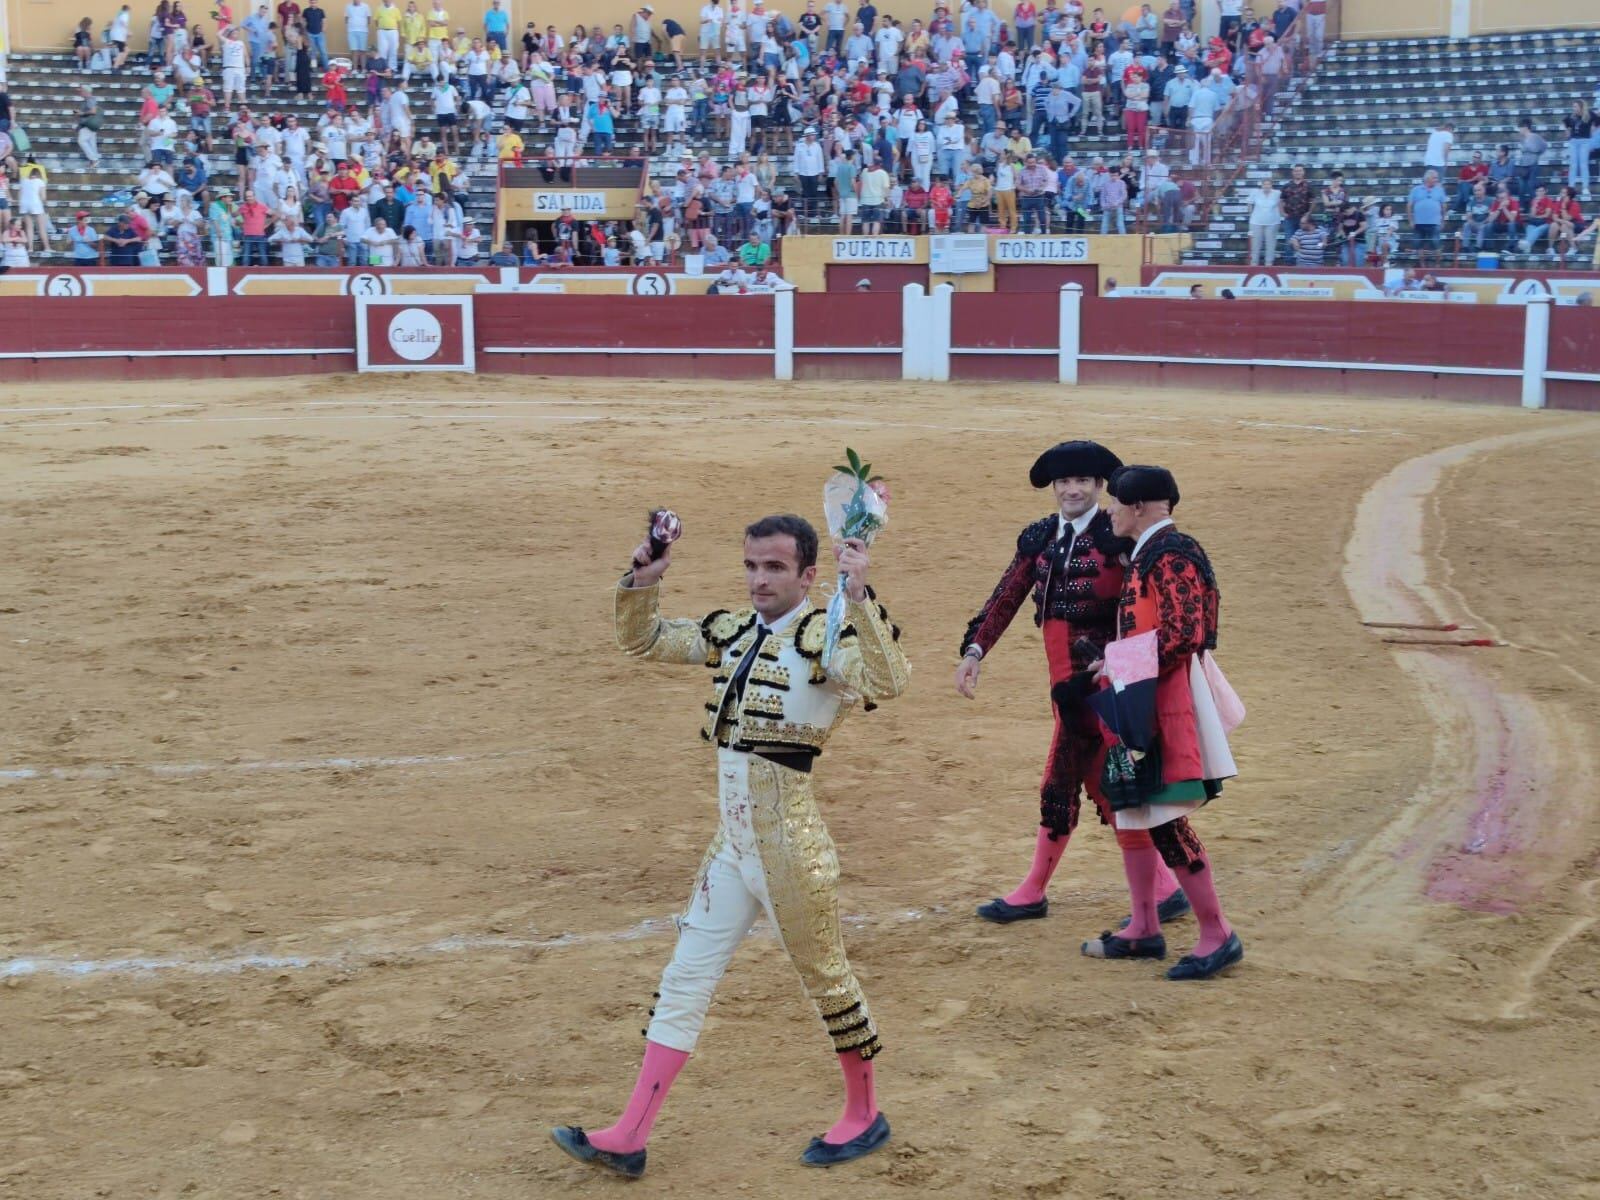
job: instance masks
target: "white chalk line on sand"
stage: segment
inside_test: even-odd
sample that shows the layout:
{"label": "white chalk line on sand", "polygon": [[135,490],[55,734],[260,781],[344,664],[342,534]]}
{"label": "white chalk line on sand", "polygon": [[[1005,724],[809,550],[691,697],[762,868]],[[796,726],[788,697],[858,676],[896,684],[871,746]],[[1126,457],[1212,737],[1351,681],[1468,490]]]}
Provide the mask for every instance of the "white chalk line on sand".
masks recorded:
{"label": "white chalk line on sand", "polygon": [[309,759],[275,759],[226,762],[154,763],[110,763],[61,766],[19,766],[0,769],[0,783],[45,780],[105,780],[128,774],[143,774],[158,778],[182,778],[215,773],[249,774],[253,773],[357,770],[441,766],[505,760],[533,755],[542,752],[532,748],[474,754],[330,757]]}
{"label": "white chalk line on sand", "polygon": [[[30,955],[0,959],[0,979],[46,975],[65,978],[141,975],[165,973],[204,976],[236,975],[254,971],[286,971],[316,969],[354,970],[397,960],[466,954],[476,951],[542,951],[636,941],[674,930],[677,918],[649,918],[623,930],[560,934],[552,937],[456,934],[413,946],[372,948],[353,947],[319,954],[290,954],[245,950],[210,956],[136,956],[96,959]],[[945,912],[944,908],[908,909],[881,920],[858,914],[840,917],[842,925],[855,929],[915,922]],[[751,932],[770,937],[774,931],[764,921],[753,927]]]}
{"label": "white chalk line on sand", "polygon": [[[471,412],[432,413],[411,411],[395,413],[307,413],[225,416],[159,417],[139,421],[138,426],[153,424],[278,423],[301,421],[492,421],[525,420],[567,423],[657,422],[676,423],[743,422],[774,424],[924,430],[939,432],[1022,434],[1031,430],[1002,427],[958,426],[926,422],[882,421],[859,418],[833,418],[732,414],[598,413],[587,415],[540,412],[503,413]],[[1409,436],[1401,431],[1201,416],[1081,412],[1067,415],[1112,420],[1137,420],[1174,423],[1190,420],[1249,429],[1275,429],[1351,435]],[[471,408],[605,407],[603,402],[545,400],[354,400],[305,402],[303,408],[343,408],[384,407],[420,410],[431,408]],[[0,414],[11,413],[178,409],[202,407],[197,404],[133,404],[3,409]],[[23,430],[114,424],[112,420],[105,418],[57,421],[0,421],[0,428]],[[1021,415],[1028,410],[1004,409],[997,410]]]}

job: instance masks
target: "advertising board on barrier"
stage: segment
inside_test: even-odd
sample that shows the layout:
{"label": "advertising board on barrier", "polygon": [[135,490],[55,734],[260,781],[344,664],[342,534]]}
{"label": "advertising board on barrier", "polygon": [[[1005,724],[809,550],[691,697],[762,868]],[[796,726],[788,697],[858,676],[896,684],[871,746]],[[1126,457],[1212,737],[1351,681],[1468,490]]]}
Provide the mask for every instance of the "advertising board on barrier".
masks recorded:
{"label": "advertising board on barrier", "polygon": [[918,261],[918,239],[910,237],[834,237],[832,241],[832,259],[837,262],[876,262],[880,261],[909,262]]}
{"label": "advertising board on barrier", "polygon": [[[1272,298],[1318,300],[1393,299],[1400,281],[1389,276],[1405,274],[1392,268],[1314,269],[1252,267],[1247,270],[1194,266],[1145,269],[1146,285],[1174,287],[1201,284],[1208,296],[1228,287],[1241,297],[1245,292],[1265,298],[1268,292],[1276,293]],[[1525,304],[1530,296],[1550,296],[1557,305],[1570,304],[1584,292],[1600,292],[1600,279],[1591,272],[1487,272],[1442,268],[1433,273],[1446,290],[1450,303]]]}
{"label": "advertising board on barrier", "polygon": [[985,273],[989,268],[988,239],[984,234],[951,234],[930,236],[930,267],[933,273],[952,274]]}
{"label": "advertising board on barrier", "polygon": [[475,371],[475,355],[471,296],[399,297],[357,295],[356,300],[357,364],[359,371]]}
{"label": "advertising board on barrier", "polygon": [[1087,237],[1002,237],[993,239],[992,259],[997,264],[1020,263],[1059,263],[1088,261],[1090,243]]}

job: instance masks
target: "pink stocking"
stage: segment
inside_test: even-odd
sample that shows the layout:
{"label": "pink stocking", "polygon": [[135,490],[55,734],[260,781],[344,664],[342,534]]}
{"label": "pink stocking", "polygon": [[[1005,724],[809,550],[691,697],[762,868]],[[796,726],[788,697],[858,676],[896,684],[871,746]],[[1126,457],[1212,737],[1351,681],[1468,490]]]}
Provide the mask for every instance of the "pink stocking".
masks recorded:
{"label": "pink stocking", "polygon": [[824,1142],[842,1145],[860,1135],[871,1125],[878,1115],[874,1083],[874,1060],[862,1058],[858,1050],[849,1050],[838,1055],[845,1082],[845,1104],[840,1118],[824,1136]]}
{"label": "pink stocking", "polygon": [[1200,928],[1200,938],[1192,953],[1203,956],[1213,953],[1227,940],[1232,930],[1222,913],[1208,854],[1200,855],[1201,869],[1193,872],[1186,872],[1183,883]]}
{"label": "pink stocking", "polygon": [[1182,885],[1165,861],[1160,859],[1159,853],[1157,857],[1156,895],[1158,900],[1164,900],[1181,887]]}
{"label": "pink stocking", "polygon": [[1131,921],[1117,936],[1133,939],[1153,936],[1161,932],[1156,910],[1159,899],[1158,886],[1159,869],[1164,864],[1146,832],[1118,830],[1117,838],[1122,850],[1125,872],[1129,888]]}
{"label": "pink stocking", "polygon": [[1033,861],[1029,872],[1018,888],[1004,898],[1007,904],[1017,905],[1034,904],[1045,898],[1047,886],[1067,847],[1069,835],[1063,834],[1052,840],[1050,829],[1039,827]]}
{"label": "pink stocking", "polygon": [[630,1153],[644,1148],[667,1093],[690,1054],[647,1040],[645,1054],[637,1082],[625,1112],[612,1127],[587,1134],[590,1143],[599,1149],[617,1153]]}

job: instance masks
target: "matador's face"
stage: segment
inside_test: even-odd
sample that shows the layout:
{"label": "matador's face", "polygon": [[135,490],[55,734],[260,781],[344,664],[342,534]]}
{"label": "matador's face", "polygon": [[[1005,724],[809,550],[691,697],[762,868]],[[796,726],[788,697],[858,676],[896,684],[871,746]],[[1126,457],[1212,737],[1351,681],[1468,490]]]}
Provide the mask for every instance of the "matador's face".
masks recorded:
{"label": "matador's face", "polygon": [[1104,481],[1091,476],[1057,478],[1052,483],[1052,488],[1062,516],[1070,521],[1082,515],[1097,505]]}
{"label": "matador's face", "polygon": [[817,568],[815,564],[801,570],[795,538],[787,533],[761,538],[746,538],[744,546],[744,565],[748,589],[752,605],[763,620],[774,621],[797,607],[805,597],[816,576]]}

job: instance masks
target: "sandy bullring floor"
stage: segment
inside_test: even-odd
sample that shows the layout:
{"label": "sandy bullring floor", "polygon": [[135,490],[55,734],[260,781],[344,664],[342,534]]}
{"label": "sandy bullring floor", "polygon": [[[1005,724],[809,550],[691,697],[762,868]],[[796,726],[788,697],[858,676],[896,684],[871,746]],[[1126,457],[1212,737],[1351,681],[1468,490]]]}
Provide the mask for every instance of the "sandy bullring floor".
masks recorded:
{"label": "sandy bullring floor", "polygon": [[[1246,1197],[1600,1197],[1598,795],[1590,758],[1599,742],[1600,421],[1482,407],[1020,387],[804,387],[372,378],[0,389],[1,667],[7,693],[0,775],[0,1194],[35,1200],[104,1196],[426,1200],[616,1194],[546,1141],[552,1122],[604,1123],[632,1085],[645,1010],[714,813],[710,763],[695,734],[703,677],[625,661],[611,646],[609,589],[654,502],[676,506],[687,530],[666,588],[671,610],[690,616],[739,600],[738,528],[771,509],[817,513],[822,475],[848,442],[893,478],[892,525],[875,550],[877,580],[916,667],[910,695],[846,725],[819,768],[820,791],[844,862],[850,948],[883,1025],[880,1093],[896,1133],[887,1152],[827,1177],[794,1162],[836,1109],[836,1067],[776,943],[753,936],[723,984],[702,1044],[658,1124],[643,1196]],[[1211,549],[1224,589],[1220,658],[1252,711],[1235,740],[1243,775],[1199,821],[1249,958],[1231,977],[1203,986],[1168,985],[1154,966],[1092,963],[1076,947],[1125,911],[1112,839],[1087,823],[1067,855],[1047,921],[1003,930],[977,922],[971,907],[1013,885],[1028,856],[1047,719],[1038,633],[1020,620],[986,669],[976,705],[955,696],[949,679],[962,625],[993,584],[1018,526],[1049,509],[1024,481],[1037,450],[1066,435],[1102,438],[1128,459],[1168,463],[1184,485],[1180,520]],[[1359,625],[1362,618],[1465,621],[1507,647],[1396,650]]]}

